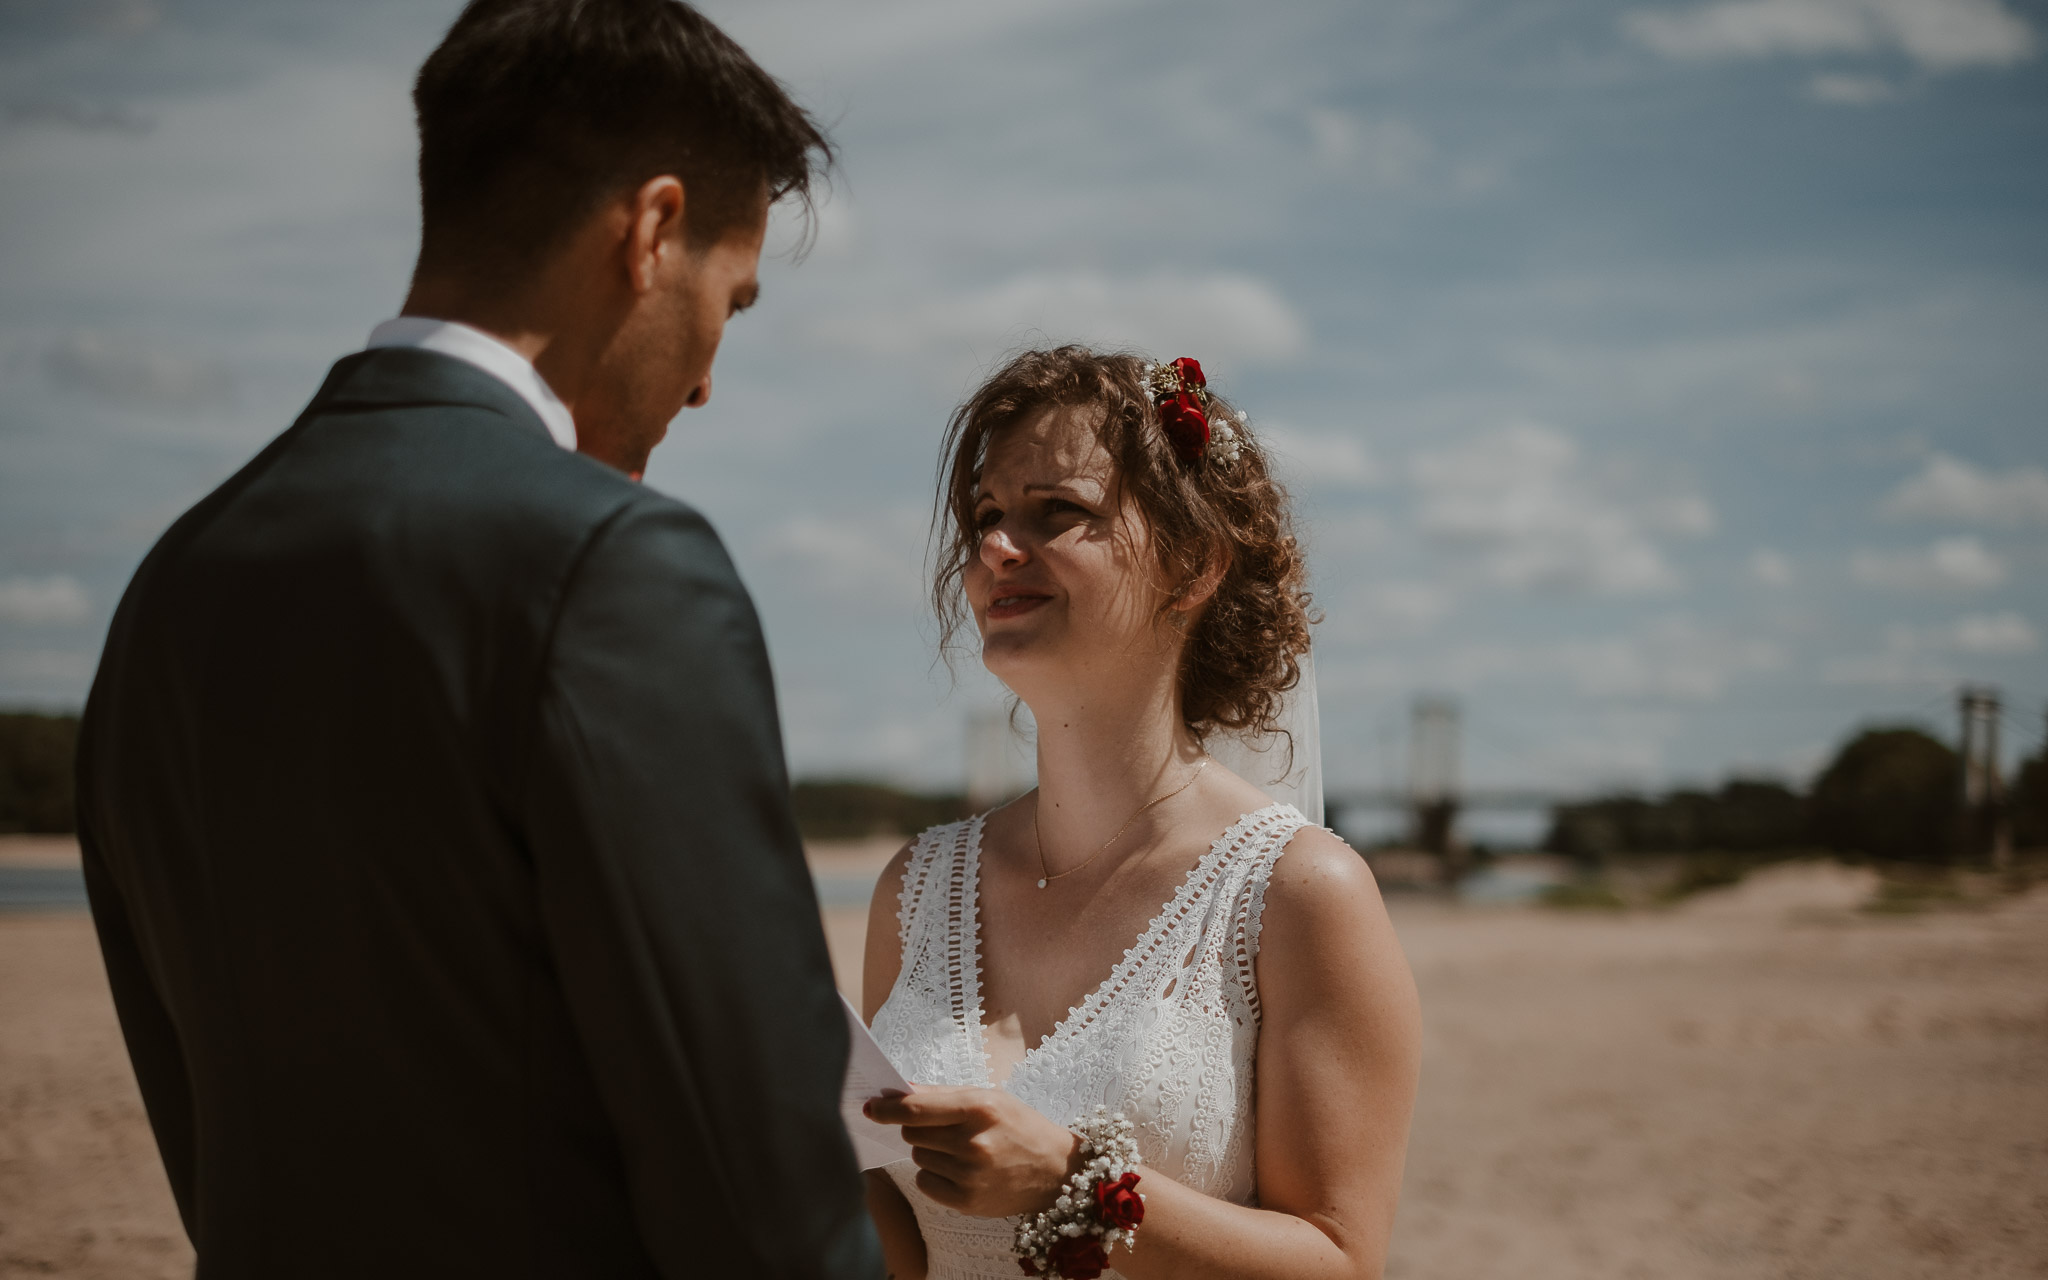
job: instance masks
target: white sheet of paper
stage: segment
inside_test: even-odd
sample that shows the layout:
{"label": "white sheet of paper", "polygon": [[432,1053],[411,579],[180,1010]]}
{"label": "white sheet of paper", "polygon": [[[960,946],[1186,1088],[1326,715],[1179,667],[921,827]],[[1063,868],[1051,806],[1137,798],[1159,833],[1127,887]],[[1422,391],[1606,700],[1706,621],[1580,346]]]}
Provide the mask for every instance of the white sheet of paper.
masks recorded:
{"label": "white sheet of paper", "polygon": [[841,1098],[842,1117],[862,1170],[878,1168],[911,1157],[911,1147],[903,1139],[900,1127],[880,1125],[863,1115],[863,1104],[886,1091],[905,1093],[913,1091],[880,1048],[855,1008],[841,996],[852,1041]]}

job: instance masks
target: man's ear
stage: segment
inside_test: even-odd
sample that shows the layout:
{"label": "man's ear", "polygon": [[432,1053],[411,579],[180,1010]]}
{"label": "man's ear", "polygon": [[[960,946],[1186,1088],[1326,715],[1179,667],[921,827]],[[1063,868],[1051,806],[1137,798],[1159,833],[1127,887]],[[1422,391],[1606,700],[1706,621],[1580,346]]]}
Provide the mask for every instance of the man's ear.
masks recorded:
{"label": "man's ear", "polygon": [[653,289],[665,256],[682,251],[685,205],[685,188],[674,175],[660,175],[642,184],[630,197],[624,249],[628,274],[635,292],[643,294]]}

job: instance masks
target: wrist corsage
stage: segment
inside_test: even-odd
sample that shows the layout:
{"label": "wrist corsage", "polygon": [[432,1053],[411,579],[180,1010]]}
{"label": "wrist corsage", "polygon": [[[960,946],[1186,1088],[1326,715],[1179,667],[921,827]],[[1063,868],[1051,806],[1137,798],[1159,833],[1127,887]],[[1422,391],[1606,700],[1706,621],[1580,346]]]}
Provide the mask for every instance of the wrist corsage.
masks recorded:
{"label": "wrist corsage", "polygon": [[1145,1211],[1143,1196],[1135,1189],[1142,1178],[1134,1169],[1140,1159],[1130,1120],[1099,1105],[1091,1118],[1072,1127],[1080,1138],[1081,1169],[1063,1185],[1053,1206],[1019,1223],[1012,1249],[1025,1275],[1059,1277],[1065,1280],[1096,1280],[1109,1265],[1109,1250],[1121,1241],[1128,1250]]}

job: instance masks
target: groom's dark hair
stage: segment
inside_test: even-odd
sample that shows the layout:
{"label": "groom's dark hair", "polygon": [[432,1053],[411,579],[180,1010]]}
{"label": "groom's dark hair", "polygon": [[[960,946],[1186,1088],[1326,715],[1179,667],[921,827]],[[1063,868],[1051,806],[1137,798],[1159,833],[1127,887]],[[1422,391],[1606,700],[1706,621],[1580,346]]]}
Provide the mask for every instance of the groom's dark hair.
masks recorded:
{"label": "groom's dark hair", "polygon": [[549,250],[605,199],[666,173],[685,184],[685,234],[693,248],[709,245],[774,201],[793,196],[810,213],[813,183],[832,163],[833,148],[818,124],[730,38],[704,16],[679,0],[471,0],[419,72],[413,93],[419,130],[423,263],[469,269],[511,268]]}

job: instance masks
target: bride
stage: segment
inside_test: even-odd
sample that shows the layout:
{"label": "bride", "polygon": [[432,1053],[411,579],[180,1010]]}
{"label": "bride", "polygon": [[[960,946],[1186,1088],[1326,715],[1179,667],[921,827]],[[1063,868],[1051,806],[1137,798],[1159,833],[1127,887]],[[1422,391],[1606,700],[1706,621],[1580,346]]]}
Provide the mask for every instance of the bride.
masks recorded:
{"label": "bride", "polygon": [[1418,1010],[1408,971],[1368,868],[1343,842],[1208,756],[1204,744],[1275,733],[1309,643],[1303,562],[1261,447],[1188,359],[1161,366],[1072,346],[1016,357],[955,413],[947,439],[935,598],[948,638],[972,616],[985,665],[1030,708],[1037,728],[1038,789],[984,816],[925,832],[897,855],[873,897],[865,953],[864,1016],[915,1091],[870,1102],[870,1118],[901,1127],[915,1157],[869,1174],[869,1201],[894,1277],[1377,1277],[1384,1268],[1418,1070]]}

